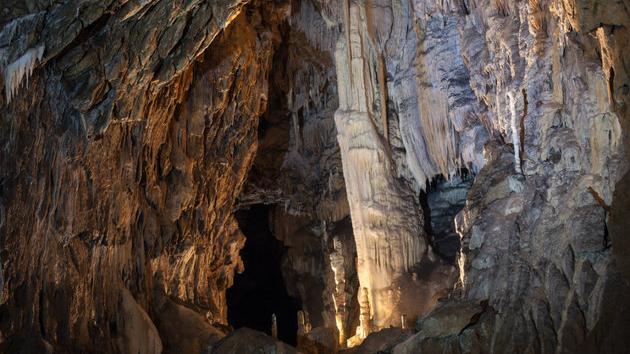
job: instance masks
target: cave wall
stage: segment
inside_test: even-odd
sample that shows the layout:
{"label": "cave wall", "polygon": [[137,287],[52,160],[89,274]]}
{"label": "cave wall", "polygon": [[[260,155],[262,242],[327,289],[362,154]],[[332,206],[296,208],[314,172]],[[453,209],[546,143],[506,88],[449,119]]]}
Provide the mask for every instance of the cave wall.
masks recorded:
{"label": "cave wall", "polygon": [[338,108],[337,77],[334,62],[334,48],[339,32],[337,27],[325,18],[312,1],[293,1],[286,25],[281,28],[281,41],[275,55],[270,74],[270,93],[267,111],[261,118],[258,152],[236,207],[245,209],[253,204],[262,203],[274,205],[269,215],[273,220],[274,236],[280,240],[286,248],[283,262],[284,276],[289,292],[300,300],[307,319],[306,325],[316,332],[317,328],[341,332],[335,335],[343,344],[345,334],[354,335],[358,319],[357,285],[355,259],[355,244],[350,223],[348,203],[333,112]]}
{"label": "cave wall", "polygon": [[[404,346],[404,350],[483,352],[591,352],[599,350],[622,352],[629,328],[626,319],[627,302],[620,299],[628,284],[624,276],[627,232],[621,219],[627,212],[621,201],[626,192],[628,99],[627,50],[628,1],[601,2],[595,1],[457,1],[443,2],[421,1],[322,1],[322,8],[343,27],[336,54],[340,103],[336,119],[358,253],[361,286],[374,287],[374,277],[385,281],[377,286],[392,291],[406,291],[391,280],[392,274],[414,274],[411,265],[422,258],[399,253],[415,247],[395,247],[398,239],[411,239],[430,250],[422,236],[422,218],[417,206],[399,196],[411,195],[439,173],[448,178],[463,166],[477,175],[462,211],[455,220],[464,245],[459,260],[459,280],[452,295],[473,301],[488,301],[492,314],[462,336],[430,342],[416,335],[416,347]],[[403,305],[370,299],[372,325],[379,326],[384,311]],[[387,266],[388,258],[403,262],[378,276],[373,267]],[[364,240],[383,243],[383,247],[363,247]],[[618,302],[618,312],[613,314],[611,301]],[[361,278],[363,266],[369,276]],[[391,221],[404,214],[404,221]]]}
{"label": "cave wall", "polygon": [[[627,37],[627,2],[485,1],[444,2],[412,1],[408,8],[405,2],[375,1],[362,3],[345,2],[350,14],[340,20],[349,28],[351,53],[338,56],[339,66],[357,67],[344,75],[346,91],[352,97],[365,94],[368,100],[376,101],[384,88],[378,84],[379,71],[378,44],[371,50],[358,46],[372,43],[369,38],[353,39],[354,26],[366,26],[365,37],[370,33],[370,10],[379,14],[372,25],[392,31],[387,38],[396,43],[395,23],[403,16],[411,17],[417,38],[407,37],[404,43],[412,42],[416,94],[420,97],[409,106],[394,106],[403,134],[420,136],[428,156],[416,155],[423,150],[403,139],[407,159],[417,159],[416,165],[407,163],[419,188],[435,173],[452,174],[452,166],[469,167],[476,175],[463,212],[455,218],[463,243],[456,293],[470,301],[487,301],[491,309],[481,322],[459,335],[429,339],[421,332],[396,352],[623,352],[628,331],[627,315],[628,301],[621,298],[628,284],[623,275],[625,259],[614,255],[624,253],[627,231],[619,227],[619,215],[628,213],[618,200],[626,191],[623,177],[627,169],[627,91],[627,68],[624,59]],[[387,150],[373,147],[385,138],[343,135],[343,124],[361,121],[367,128],[355,131],[377,135],[384,118],[376,103],[365,105],[368,116],[352,116],[338,123],[341,149],[348,142],[357,149]],[[388,94],[396,90],[396,54],[409,47],[398,46],[398,52],[384,50]],[[407,111],[420,120],[402,129]],[[367,198],[360,212],[365,212],[379,196],[375,194]],[[373,166],[355,167],[359,178]],[[356,159],[342,155],[345,167]],[[368,53],[356,59],[355,52]],[[346,175],[346,182],[357,180]]]}
{"label": "cave wall", "polygon": [[[625,292],[628,281],[621,278],[620,269],[613,255],[614,249],[624,249],[624,245],[615,241],[627,235],[627,231],[611,236],[608,230],[610,208],[617,183],[627,168],[627,132],[621,129],[628,119],[627,96],[619,92],[628,82],[626,65],[612,54],[624,49],[613,44],[617,40],[627,41],[627,16],[618,16],[628,6],[622,2],[607,3],[604,10],[595,2],[566,2],[560,3],[531,2],[527,5],[506,3],[503,9],[483,9],[486,18],[485,37],[494,38],[508,26],[513,26],[516,37],[502,39],[479,54],[505,58],[513,70],[498,77],[495,92],[489,91],[484,96],[497,101],[493,107],[497,118],[501,116],[500,95],[506,93],[511,106],[509,116],[521,120],[512,126],[513,151],[506,153],[514,156],[516,171],[522,170],[522,175],[507,175],[505,150],[490,152],[493,167],[484,172],[491,174],[476,182],[464,212],[461,232],[467,241],[464,285],[468,298],[487,298],[499,312],[515,312],[518,316],[498,315],[488,330],[495,346],[546,352],[623,352],[628,331],[627,316],[628,302],[614,295]],[[616,313],[610,313],[611,300],[616,303]],[[508,328],[518,331],[518,336],[506,334]],[[476,55],[470,55],[470,63],[479,63]],[[506,184],[509,190],[500,192]]]}
{"label": "cave wall", "polygon": [[[208,337],[221,337],[210,325],[226,325],[225,290],[242,267],[238,252],[245,242],[232,213],[256,203],[274,204],[275,233],[288,247],[284,274],[307,307],[316,326],[336,327],[343,343],[361,322],[359,336],[400,322],[402,313],[413,319],[428,312],[442,295],[488,305],[475,323],[447,336],[414,335],[394,352],[624,352],[628,345],[628,217],[629,150],[628,0],[427,0],[199,1],[127,0],[86,1],[10,0],[0,6],[0,238],[2,269],[0,307],[0,350],[22,352],[152,352],[202,349]],[[454,219],[463,244],[456,267],[433,252],[419,196],[434,177],[453,178],[464,167],[475,176],[464,210]],[[190,323],[195,329],[184,334],[173,322]]]}
{"label": "cave wall", "polygon": [[267,79],[277,38],[275,27],[287,13],[284,4],[260,6],[239,1],[206,2],[196,1],[77,1],[45,3],[27,8],[34,13],[20,18],[22,7],[3,3],[3,25],[0,39],[3,84],[11,75],[8,69],[30,48],[45,48],[30,78],[24,78],[9,102],[9,92],[3,92],[1,100],[1,184],[3,287],[1,316],[2,352],[160,352],[174,337],[160,334],[150,319],[176,322],[183,311],[162,311],[154,297],[164,296],[201,314],[208,323],[226,324],[225,289],[231,285],[234,271],[241,267],[238,252],[244,241],[231,211],[256,151],[258,118],[266,109]]}

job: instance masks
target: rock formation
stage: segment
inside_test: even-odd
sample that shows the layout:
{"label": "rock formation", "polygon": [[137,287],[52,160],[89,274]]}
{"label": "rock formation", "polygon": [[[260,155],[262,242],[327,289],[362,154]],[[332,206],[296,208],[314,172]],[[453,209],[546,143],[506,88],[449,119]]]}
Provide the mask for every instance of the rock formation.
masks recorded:
{"label": "rock formation", "polygon": [[[419,294],[419,302],[434,298],[441,289],[439,280],[430,284],[419,284],[412,277],[411,269],[425,260],[432,264],[435,259],[423,233],[424,221],[410,186],[397,180],[386,133],[388,129],[378,127],[388,127],[386,109],[376,110],[377,104],[386,105],[385,74],[377,74],[387,69],[383,67],[382,51],[378,46],[388,38],[377,37],[378,30],[384,26],[376,18],[393,20],[393,14],[381,14],[378,6],[351,4],[347,0],[344,4],[344,17],[345,35],[338,42],[336,50],[337,75],[339,86],[339,108],[335,114],[337,129],[358,257],[357,269],[361,287],[367,290],[372,326],[378,329],[399,323],[401,315],[406,312],[416,315],[423,310],[422,304],[415,303],[408,307],[403,306],[404,300]],[[406,287],[423,288],[418,294]],[[434,266],[426,263],[425,268]]]}
{"label": "rock formation", "polygon": [[153,352],[178,350],[167,345],[172,338],[162,338],[151,321],[161,322],[153,294],[162,294],[202,315],[210,323],[226,324],[225,290],[240,266],[239,250],[244,241],[231,211],[255,155],[258,117],[266,108],[268,71],[278,41],[276,27],[286,14],[283,5],[243,8],[245,2],[97,1],[73,1],[61,3],[33,2],[26,17],[21,6],[2,5],[1,60],[8,67],[32,48],[46,47],[29,80],[18,86],[10,101],[2,100],[1,208],[4,289],[2,299],[2,352]]}
{"label": "rock formation", "polygon": [[254,330],[230,328],[226,292],[244,266],[239,254],[246,241],[235,216],[264,203],[272,234],[282,246],[282,275],[287,292],[300,303],[304,321],[298,334],[299,351],[334,352],[352,344],[357,354],[383,350],[398,353],[624,353],[630,344],[630,237],[630,142],[629,0],[212,0],[7,0],[0,4],[0,311],[0,353],[117,353],[289,351],[294,349]]}

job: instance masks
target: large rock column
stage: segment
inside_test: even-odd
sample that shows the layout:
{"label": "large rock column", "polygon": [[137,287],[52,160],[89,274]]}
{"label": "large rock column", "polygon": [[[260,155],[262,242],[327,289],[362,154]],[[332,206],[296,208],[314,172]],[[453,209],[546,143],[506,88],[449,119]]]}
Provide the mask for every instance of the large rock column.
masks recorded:
{"label": "large rock column", "polygon": [[[379,23],[375,23],[364,5],[351,4],[346,1],[344,11],[344,21],[345,33],[341,36],[336,48],[336,61],[339,97],[339,108],[335,116],[344,174],[358,255],[358,270],[360,286],[367,289],[372,326],[376,329],[400,324],[401,314],[406,313],[410,318],[423,312],[426,305],[433,301],[441,286],[439,280],[431,284],[413,273],[414,267],[424,261],[431,264],[435,258],[425,239],[421,209],[416,203],[411,188],[396,177],[395,166],[386,138],[387,124],[383,105],[386,98],[385,83],[378,80],[385,80],[380,56],[373,36]],[[413,304],[407,305],[406,299],[414,298]]]}

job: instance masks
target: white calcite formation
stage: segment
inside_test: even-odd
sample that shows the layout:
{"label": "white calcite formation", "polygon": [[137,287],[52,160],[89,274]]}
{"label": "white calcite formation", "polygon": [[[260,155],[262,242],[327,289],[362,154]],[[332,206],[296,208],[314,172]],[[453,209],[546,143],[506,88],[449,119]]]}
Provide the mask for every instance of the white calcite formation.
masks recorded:
{"label": "white calcite formation", "polygon": [[336,238],[333,241],[333,250],[330,254],[330,265],[333,272],[335,287],[334,285],[333,302],[335,309],[335,318],[336,326],[339,332],[339,343],[345,346],[347,333],[345,333],[345,323],[348,315],[347,307],[348,309],[350,299],[346,291],[347,281],[346,267],[348,267],[348,263],[351,261],[344,252],[344,245],[340,239]]}
{"label": "white calcite formation", "polygon": [[7,103],[11,103],[11,98],[16,94],[23,81],[26,81],[26,85],[28,88],[28,81],[36,65],[42,58],[44,51],[44,46],[42,45],[30,49],[15,61],[7,66],[4,71],[5,87],[5,91]]}
{"label": "white calcite formation", "polygon": [[[371,327],[377,329],[399,324],[403,310],[402,305],[403,299],[411,297],[416,288],[428,285],[412,281],[412,268],[425,259],[432,263],[434,257],[425,237],[422,212],[409,185],[403,183],[395,176],[395,165],[385,131],[387,118],[378,107],[384,103],[383,83],[378,82],[386,77],[378,74],[382,43],[376,33],[382,30],[382,14],[373,12],[376,8],[345,2],[344,17],[345,33],[340,36],[335,53],[339,96],[339,108],[335,114],[338,136],[358,258],[357,270],[361,287],[366,289],[371,313]],[[408,309],[412,316],[422,312],[422,299],[417,306]],[[400,285],[409,281],[413,284],[408,288]]]}
{"label": "white calcite formation", "polygon": [[[486,300],[500,315],[484,317],[484,324],[474,331],[492,347],[463,345],[457,350],[479,352],[531,351],[572,351],[578,343],[616,343],[607,328],[625,315],[611,315],[605,299],[613,299],[625,289],[620,273],[624,250],[623,228],[618,226],[625,192],[619,184],[628,166],[623,132],[628,113],[628,75],[623,59],[627,54],[628,1],[605,3],[587,1],[375,1],[339,3],[341,35],[336,52],[340,105],[336,120],[359,260],[360,285],[369,289],[372,324],[377,330],[409,295],[402,287],[399,299],[383,290],[397,288],[395,279],[432,252],[422,238],[422,217],[411,197],[438,173],[448,178],[463,167],[476,174],[476,181],[467,197],[466,208],[458,217],[458,231],[463,238],[458,293],[472,301]],[[434,352],[423,344],[414,350]],[[618,232],[616,237],[608,233],[611,226]]]}

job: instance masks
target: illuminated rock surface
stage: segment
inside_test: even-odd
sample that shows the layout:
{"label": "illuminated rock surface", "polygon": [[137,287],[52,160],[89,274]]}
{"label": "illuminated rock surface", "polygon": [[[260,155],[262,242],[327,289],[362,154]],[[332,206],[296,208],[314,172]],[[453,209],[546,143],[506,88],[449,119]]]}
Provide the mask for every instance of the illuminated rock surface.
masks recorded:
{"label": "illuminated rock surface", "polygon": [[7,0],[0,4],[0,191],[0,353],[145,353],[283,351],[297,350],[256,331],[230,328],[226,291],[244,269],[240,253],[247,241],[235,216],[263,206],[269,232],[281,247],[277,257],[284,292],[303,310],[302,352],[334,352],[349,343],[359,344],[349,352],[390,351],[396,353],[625,353],[630,345],[630,175],[628,171],[630,119],[629,0],[450,0],[212,0]]}

